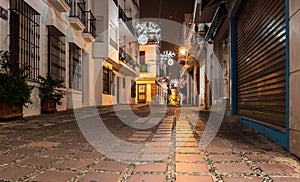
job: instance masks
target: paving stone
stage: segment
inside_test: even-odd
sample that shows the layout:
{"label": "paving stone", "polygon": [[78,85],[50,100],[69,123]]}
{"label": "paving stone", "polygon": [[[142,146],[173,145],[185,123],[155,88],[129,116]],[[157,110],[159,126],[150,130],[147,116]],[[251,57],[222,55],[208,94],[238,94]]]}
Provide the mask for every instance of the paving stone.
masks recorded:
{"label": "paving stone", "polygon": [[135,134],[137,134],[150,135],[151,133],[151,131],[135,131]]}
{"label": "paving stone", "polygon": [[128,164],[115,161],[100,161],[100,163],[99,163],[95,165],[94,165],[93,169],[98,170],[103,170],[118,171],[123,171],[128,165]]}
{"label": "paving stone", "polygon": [[249,155],[251,154],[247,155],[246,155],[248,159],[254,162],[259,161],[263,161],[263,162],[267,161],[271,161],[273,160],[274,162],[275,157],[271,155],[265,154],[255,154],[257,155],[253,154]]}
{"label": "paving stone", "polygon": [[83,177],[79,179],[79,182],[117,182],[121,175],[119,174],[108,174],[97,172],[90,172],[88,173]]}
{"label": "paving stone", "polygon": [[204,162],[204,159],[202,155],[198,154],[176,154],[176,161],[185,162]]}
{"label": "paving stone", "polygon": [[171,142],[157,141],[156,142],[152,142],[147,144],[147,147],[153,147],[157,146],[164,147],[169,147],[171,144]]}
{"label": "paving stone", "polygon": [[56,168],[69,169],[83,169],[87,167],[89,165],[93,163],[90,161],[80,160],[76,160],[68,159],[66,160],[65,160],[61,163],[59,165],[55,166]]}
{"label": "paving stone", "polygon": [[198,143],[196,142],[176,142],[176,146],[179,147],[198,147]]}
{"label": "paving stone", "polygon": [[140,160],[143,161],[166,161],[168,160],[168,156],[170,155],[166,154],[149,154],[145,153],[147,154],[143,154]]}
{"label": "paving stone", "polygon": [[15,160],[21,157],[14,155],[12,155],[0,154],[0,163],[3,164],[9,164]]}
{"label": "paving stone", "polygon": [[135,169],[133,170],[136,172],[149,172],[147,171],[152,172],[165,172],[167,168],[167,163],[156,163],[152,164],[142,164],[136,165]]}
{"label": "paving stone", "polygon": [[147,138],[146,137],[142,138],[135,137],[131,137],[127,139],[128,141],[137,142],[145,142]]}
{"label": "paving stone", "polygon": [[172,140],[169,138],[153,138],[152,137],[151,142],[169,142]]}
{"label": "paving stone", "polygon": [[178,147],[177,149],[176,147],[176,152],[179,153],[200,153],[201,152],[200,148],[196,147]]}
{"label": "paving stone", "polygon": [[100,153],[98,152],[77,152],[74,156],[74,158],[89,159],[93,159],[91,160],[95,159],[98,159],[104,156]]}
{"label": "paving stone", "polygon": [[28,175],[36,170],[31,168],[18,167],[12,166],[13,167],[9,167],[1,170],[0,173],[0,179],[2,178],[7,179],[16,180],[23,177],[24,176]]}
{"label": "paving stone", "polygon": [[299,182],[300,181],[300,177],[296,178],[297,177],[272,177],[273,181],[276,182]]}
{"label": "paving stone", "polygon": [[121,153],[112,153],[107,156],[107,158],[110,158],[114,160],[121,161],[130,161],[134,159],[135,159],[137,154],[133,153],[127,153],[123,152]]}
{"label": "paving stone", "polygon": [[38,166],[47,167],[52,163],[55,161],[56,161],[56,159],[43,157],[31,157],[29,158],[28,158],[18,163],[19,164],[21,164],[33,166]]}
{"label": "paving stone", "polygon": [[225,147],[206,147],[205,150],[210,153],[221,153],[230,152],[233,150],[231,148]]}
{"label": "paving stone", "polygon": [[60,143],[62,144],[57,147],[59,149],[67,150],[65,149],[70,150],[81,150],[84,146],[82,144],[74,143]]}
{"label": "paving stone", "polygon": [[18,139],[14,140],[8,140],[2,143],[4,144],[16,146],[20,146],[24,145],[28,143],[28,141],[23,140],[19,140]]}
{"label": "paving stone", "polygon": [[24,147],[22,148],[16,149],[10,152],[10,154],[17,154],[22,155],[20,154],[32,155],[37,153],[41,151],[43,149],[41,148],[32,148]]}
{"label": "paving stone", "polygon": [[207,165],[203,164],[191,164],[181,163],[177,163],[176,166],[176,172],[188,172],[203,173],[207,173],[209,172],[208,169]]}
{"label": "paving stone", "polygon": [[248,166],[246,164],[242,163],[239,163],[235,164],[215,164],[215,166],[218,172],[221,173],[250,173],[252,172]]}
{"label": "paving stone", "polygon": [[213,180],[211,176],[199,176],[183,175],[176,175],[176,182],[213,182]]}
{"label": "paving stone", "polygon": [[130,136],[133,138],[146,138],[151,134],[143,134],[134,133],[134,134]]}
{"label": "paving stone", "polygon": [[145,148],[144,151],[146,153],[168,153],[169,152],[169,148],[167,147],[155,147],[151,148]]}
{"label": "paving stone", "polygon": [[286,164],[283,164],[280,163],[276,164],[258,164],[256,165],[264,171],[262,172],[264,172],[268,174],[281,173],[279,174],[293,173],[297,173],[297,171],[293,168],[290,166]]}
{"label": "paving stone", "polygon": [[138,174],[130,176],[128,180],[126,181],[129,182],[161,182],[165,181],[166,176],[164,175],[141,175]]}
{"label": "paving stone", "polygon": [[45,171],[45,172],[40,174],[31,180],[34,181],[39,181],[44,182],[55,181],[59,182],[60,181],[65,181],[69,180],[74,177],[77,173],[78,172],[70,171],[58,171],[53,170],[49,171]]}
{"label": "paving stone", "polygon": [[61,144],[57,142],[56,142],[40,141],[42,142],[34,142],[27,145],[30,147],[34,147],[49,148],[53,148],[58,146],[59,145]]}
{"label": "paving stone", "polygon": [[45,151],[43,151],[40,153],[38,154],[41,156],[45,156],[57,158],[67,157],[73,153],[71,150],[57,149],[49,149]]}
{"label": "paving stone", "polygon": [[262,180],[257,177],[223,177],[221,178],[225,181],[223,182],[261,182]]}
{"label": "paving stone", "polygon": [[253,153],[258,152],[256,153],[261,152],[265,152],[265,150],[258,147],[245,147],[237,146],[236,149],[242,151],[240,152],[249,153]]}
{"label": "paving stone", "polygon": [[241,159],[237,156],[233,154],[225,155],[214,154],[210,154],[209,157],[211,159],[215,162],[224,162],[237,161],[241,162]]}

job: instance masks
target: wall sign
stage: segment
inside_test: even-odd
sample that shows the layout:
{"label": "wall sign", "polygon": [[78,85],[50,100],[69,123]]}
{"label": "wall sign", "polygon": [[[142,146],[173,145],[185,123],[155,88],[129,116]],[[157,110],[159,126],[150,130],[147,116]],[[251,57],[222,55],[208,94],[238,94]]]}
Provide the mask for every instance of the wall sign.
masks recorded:
{"label": "wall sign", "polygon": [[0,17],[5,20],[8,20],[8,11],[2,7],[0,5]]}

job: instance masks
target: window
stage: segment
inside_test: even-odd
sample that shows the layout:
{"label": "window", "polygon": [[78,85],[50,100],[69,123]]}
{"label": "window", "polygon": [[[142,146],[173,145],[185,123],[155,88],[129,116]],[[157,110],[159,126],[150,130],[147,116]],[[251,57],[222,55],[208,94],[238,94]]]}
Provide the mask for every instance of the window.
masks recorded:
{"label": "window", "polygon": [[103,93],[105,94],[109,94],[111,95],[113,93],[114,95],[113,89],[114,91],[114,85],[113,83],[115,75],[114,75],[112,70],[107,67],[103,66]]}
{"label": "window", "polygon": [[145,51],[140,51],[140,64],[145,64]]}
{"label": "window", "polygon": [[136,82],[133,80],[131,80],[131,98],[135,98],[136,96]]}
{"label": "window", "polygon": [[65,36],[57,29],[53,26],[48,26],[48,74],[54,79],[65,79]]}
{"label": "window", "polygon": [[81,57],[82,51],[76,44],[72,43],[70,43],[69,46],[69,87],[74,89],[75,90],[81,90],[82,88],[82,73]]}
{"label": "window", "polygon": [[40,15],[31,7],[27,3],[22,0],[10,0],[10,45],[9,50],[10,48],[11,68],[12,72],[16,72],[20,69],[24,70],[24,68],[28,68],[25,73],[28,74],[28,78],[33,81],[38,81],[40,54],[39,56],[40,48],[39,50],[40,32]]}
{"label": "window", "polygon": [[123,78],[123,86],[124,90],[126,86],[126,80],[127,79]]}

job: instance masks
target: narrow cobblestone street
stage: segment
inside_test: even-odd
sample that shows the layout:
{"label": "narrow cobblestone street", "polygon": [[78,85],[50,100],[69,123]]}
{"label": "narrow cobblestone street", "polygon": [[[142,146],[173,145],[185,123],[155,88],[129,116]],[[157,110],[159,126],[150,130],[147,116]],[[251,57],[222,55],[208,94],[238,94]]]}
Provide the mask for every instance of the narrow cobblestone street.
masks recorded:
{"label": "narrow cobblestone street", "polygon": [[[189,113],[184,113],[185,117],[181,117],[183,108],[177,107],[168,107],[165,116],[156,126],[145,129],[138,129],[122,122],[117,116],[113,107],[101,107],[98,111],[106,127],[115,136],[123,141],[127,141],[127,145],[112,141],[111,146],[107,146],[109,155],[102,154],[93,148],[86,140],[78,126],[73,112],[69,111],[61,113],[31,117],[21,121],[4,122],[0,123],[0,181],[72,181],[105,182],[125,181],[132,182],[157,182],[161,181],[196,182],[202,181],[206,182],[213,181],[237,182],[246,181],[277,181],[296,182],[300,181],[300,164],[299,160],[281,147],[255,132],[232,121],[224,120],[218,133],[211,143],[204,149],[200,149],[198,144],[206,126],[205,113],[200,113],[194,108],[188,108]],[[146,116],[150,113],[148,106],[131,106],[133,111],[139,116]],[[130,143],[137,144],[151,143],[136,153],[132,152]],[[88,122],[88,117],[92,117],[88,109],[83,112],[85,116],[81,120]],[[199,116],[195,126],[191,120],[195,115]],[[118,113],[125,113],[126,108],[119,108]],[[115,156],[119,162],[112,159],[107,156]],[[211,136],[215,136],[212,131]]]}

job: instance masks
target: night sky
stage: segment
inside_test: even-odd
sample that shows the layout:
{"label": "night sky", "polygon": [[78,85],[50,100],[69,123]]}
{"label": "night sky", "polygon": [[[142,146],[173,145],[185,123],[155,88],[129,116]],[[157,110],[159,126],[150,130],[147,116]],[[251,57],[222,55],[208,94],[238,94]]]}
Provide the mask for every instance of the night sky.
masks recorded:
{"label": "night sky", "polygon": [[[183,22],[185,13],[192,13],[193,11],[194,1],[196,0],[141,0],[141,18],[160,18],[172,20],[181,23]],[[161,8],[161,14],[160,12],[159,14],[160,10]]]}
{"label": "night sky", "polygon": [[[178,23],[182,24],[184,20],[184,13],[188,13],[192,14],[195,0],[141,0],[141,18],[159,18],[166,19],[178,22]],[[172,79],[178,78],[181,67],[178,63],[173,66],[169,66],[169,77]],[[168,42],[163,41],[161,45],[161,52],[165,50],[170,50],[175,52],[176,54],[178,51],[178,46],[180,45],[174,45]]]}

